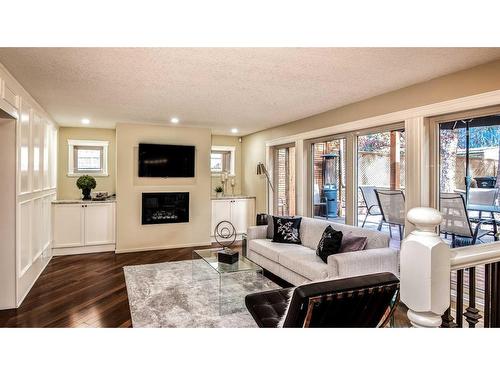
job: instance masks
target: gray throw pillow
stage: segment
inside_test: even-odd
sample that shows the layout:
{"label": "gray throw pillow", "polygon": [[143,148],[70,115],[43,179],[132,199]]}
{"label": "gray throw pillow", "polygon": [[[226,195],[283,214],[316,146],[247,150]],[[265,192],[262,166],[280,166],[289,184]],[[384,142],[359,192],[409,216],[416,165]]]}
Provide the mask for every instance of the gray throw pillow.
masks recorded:
{"label": "gray throw pillow", "polygon": [[367,237],[356,236],[351,234],[352,233],[350,233],[343,235],[342,240],[342,241],[339,253],[343,253],[356,251],[363,250],[366,248],[368,240]]}
{"label": "gray throw pillow", "polygon": [[273,217],[272,215],[267,215],[267,231],[266,238],[268,239],[272,239],[274,234]]}

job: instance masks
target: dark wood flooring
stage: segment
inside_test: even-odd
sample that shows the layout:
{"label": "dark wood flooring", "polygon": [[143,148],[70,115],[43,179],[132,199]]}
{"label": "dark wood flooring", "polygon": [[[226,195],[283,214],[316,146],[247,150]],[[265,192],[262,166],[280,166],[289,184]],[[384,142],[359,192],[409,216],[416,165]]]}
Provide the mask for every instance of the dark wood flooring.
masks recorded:
{"label": "dark wood flooring", "polygon": [[[123,270],[124,266],[183,260],[191,259],[192,248],[184,248],[123,254],[103,253],[54,257],[37,281],[24,301],[18,309],[0,311],[0,327],[131,327],[131,320]],[[406,317],[403,309],[396,314],[396,327],[407,326]],[[280,285],[280,280],[272,279]]]}

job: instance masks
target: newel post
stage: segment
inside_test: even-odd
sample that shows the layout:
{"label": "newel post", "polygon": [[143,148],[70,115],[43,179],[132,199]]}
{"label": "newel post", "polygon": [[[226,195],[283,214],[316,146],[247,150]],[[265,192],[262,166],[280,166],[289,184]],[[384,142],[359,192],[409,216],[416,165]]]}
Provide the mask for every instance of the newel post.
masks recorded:
{"label": "newel post", "polygon": [[442,324],[441,317],[450,305],[450,247],[444,243],[436,231],[436,227],[441,223],[442,217],[439,211],[431,208],[418,207],[410,210],[407,215],[408,221],[417,227],[402,241],[400,257],[400,273],[401,301],[409,308],[408,317],[414,327],[438,327]]}

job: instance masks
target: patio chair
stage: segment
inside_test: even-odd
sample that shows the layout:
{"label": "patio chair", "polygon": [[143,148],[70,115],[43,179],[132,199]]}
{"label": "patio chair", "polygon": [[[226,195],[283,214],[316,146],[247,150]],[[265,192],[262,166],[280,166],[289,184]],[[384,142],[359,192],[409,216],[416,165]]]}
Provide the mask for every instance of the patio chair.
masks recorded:
{"label": "patio chair", "polygon": [[443,217],[443,221],[440,226],[440,233],[452,236],[452,242],[451,247],[458,247],[457,244],[461,244],[463,241],[457,241],[457,237],[467,239],[469,239],[472,245],[473,245],[485,235],[491,234],[491,231],[481,229],[481,221],[478,222],[473,230],[466,207],[465,200],[462,194],[456,193],[440,193],[440,210]]}
{"label": "patio chair", "polygon": [[363,221],[362,226],[363,228],[367,220],[368,216],[377,216],[382,215],[380,209],[378,201],[376,195],[375,191],[376,187],[374,186],[359,186],[363,199],[367,208],[367,212]]}
{"label": "patio chair", "polygon": [[[368,328],[385,327],[391,318],[399,301],[399,279],[391,273],[379,273],[340,279],[323,281],[302,285],[295,288],[281,289],[250,294],[245,297],[245,305],[260,328],[277,328],[281,320],[283,328],[314,328],[357,327]],[[293,291],[290,301],[289,294]]]}
{"label": "patio chair", "polygon": [[381,230],[382,224],[387,223],[389,226],[389,231],[392,238],[391,226],[394,225],[398,226],[400,238],[402,241],[405,222],[405,200],[404,193],[400,190],[388,190],[376,189],[375,191],[376,195],[382,215],[382,219],[377,230]]}
{"label": "patio chair", "polygon": [[[491,206],[495,205],[498,193],[498,189],[494,188],[469,188],[469,194],[467,202],[468,205],[478,205]],[[482,213],[480,210],[477,217],[469,215],[470,220],[477,220],[477,218],[482,219]],[[493,213],[490,212],[491,217],[493,218]]]}

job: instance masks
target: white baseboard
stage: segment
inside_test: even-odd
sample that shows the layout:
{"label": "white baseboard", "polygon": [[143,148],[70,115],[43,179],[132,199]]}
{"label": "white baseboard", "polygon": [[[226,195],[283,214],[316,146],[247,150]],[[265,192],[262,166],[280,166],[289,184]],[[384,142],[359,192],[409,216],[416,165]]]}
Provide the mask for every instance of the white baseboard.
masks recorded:
{"label": "white baseboard", "polygon": [[30,285],[27,289],[27,290],[21,298],[17,301],[16,302],[16,307],[14,308],[19,308],[27,296],[38,279],[52,259],[53,258],[53,254],[52,254],[41,268],[37,275],[34,279],[30,284]]}
{"label": "white baseboard", "polygon": [[114,252],[116,247],[115,244],[109,244],[107,245],[86,246],[80,247],[58,248],[53,248],[53,256],[59,256],[70,255],[83,254],[103,252]]}

